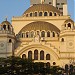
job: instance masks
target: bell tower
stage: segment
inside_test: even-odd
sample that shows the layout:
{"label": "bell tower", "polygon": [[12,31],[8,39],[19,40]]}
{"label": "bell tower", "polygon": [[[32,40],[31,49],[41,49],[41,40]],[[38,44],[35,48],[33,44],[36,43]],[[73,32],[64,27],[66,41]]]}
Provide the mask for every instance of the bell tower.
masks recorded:
{"label": "bell tower", "polygon": [[12,56],[14,51],[15,37],[15,35],[13,31],[13,28],[10,22],[7,21],[7,17],[6,20],[1,23],[0,26],[0,57],[5,57]]}

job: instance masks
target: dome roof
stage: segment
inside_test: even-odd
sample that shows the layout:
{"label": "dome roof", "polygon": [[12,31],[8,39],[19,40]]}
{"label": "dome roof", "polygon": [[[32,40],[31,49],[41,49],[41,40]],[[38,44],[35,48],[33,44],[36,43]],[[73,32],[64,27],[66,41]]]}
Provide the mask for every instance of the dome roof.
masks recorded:
{"label": "dome roof", "polygon": [[44,11],[51,12],[49,11],[54,12],[55,12],[59,14],[61,14],[61,13],[58,9],[51,5],[47,4],[37,4],[35,5],[34,5],[29,8],[25,11],[23,15],[27,13],[34,12],[41,12],[39,11],[46,12]]}
{"label": "dome roof", "polygon": [[28,24],[22,28],[20,32],[29,31],[35,30],[34,31],[38,30],[42,31],[43,30],[48,31],[48,30],[57,32],[61,32],[60,31],[57,27],[50,23],[41,21],[36,21],[38,22],[33,22]]}
{"label": "dome roof", "polygon": [[0,24],[5,25],[11,25],[11,23],[7,21],[4,21]]}
{"label": "dome roof", "polygon": [[68,19],[63,23],[72,22],[74,25],[74,21],[72,19]]}

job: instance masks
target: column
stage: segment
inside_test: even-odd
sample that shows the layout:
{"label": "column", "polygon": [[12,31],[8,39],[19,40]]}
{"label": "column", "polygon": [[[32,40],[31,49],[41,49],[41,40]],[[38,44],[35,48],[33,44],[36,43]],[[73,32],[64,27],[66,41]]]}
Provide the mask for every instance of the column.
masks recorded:
{"label": "column", "polygon": [[56,0],[53,0],[53,6],[56,7]]}

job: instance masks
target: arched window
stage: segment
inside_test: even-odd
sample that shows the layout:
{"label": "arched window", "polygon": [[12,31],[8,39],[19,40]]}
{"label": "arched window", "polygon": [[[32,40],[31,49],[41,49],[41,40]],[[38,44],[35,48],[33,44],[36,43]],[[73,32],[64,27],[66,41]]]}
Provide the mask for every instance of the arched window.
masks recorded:
{"label": "arched window", "polygon": [[51,13],[50,11],[49,16],[52,16],[52,12]]}
{"label": "arched window", "polygon": [[46,68],[50,68],[50,63],[48,61],[46,64]]}
{"label": "arched window", "polygon": [[45,37],[45,31],[42,31],[41,33],[41,37]]}
{"label": "arched window", "polygon": [[31,35],[32,38],[34,36],[34,32],[32,30]]}
{"label": "arched window", "polygon": [[6,25],[3,25],[4,30],[6,30]]}
{"label": "arched window", "polygon": [[56,16],[56,13],[54,13],[54,16]]}
{"label": "arched window", "polygon": [[47,35],[47,37],[50,37],[50,32],[48,30]]}
{"label": "arched window", "polygon": [[34,16],[37,16],[37,12],[36,13],[35,11]]}
{"label": "arched window", "polygon": [[10,30],[10,25],[8,25],[8,30]]}
{"label": "arched window", "polygon": [[38,50],[35,50],[34,53],[34,60],[38,60]]}
{"label": "arched window", "polygon": [[9,43],[13,42],[11,41],[13,40],[9,39]]}
{"label": "arched window", "polygon": [[26,14],[26,17],[28,17],[28,14]]}
{"label": "arched window", "polygon": [[26,59],[26,55],[24,53],[22,56],[23,59]]}
{"label": "arched window", "polygon": [[22,34],[22,39],[23,37],[23,32]]}
{"label": "arched window", "polygon": [[63,39],[62,37],[61,42],[64,42],[64,38]]}
{"label": "arched window", "polygon": [[37,31],[37,35],[39,35],[39,31]]}
{"label": "arched window", "polygon": [[32,13],[30,13],[30,17],[32,17]]}
{"label": "arched window", "polygon": [[53,37],[55,37],[55,33],[53,31]]}
{"label": "arched window", "polygon": [[28,54],[28,59],[32,59],[32,51],[29,51]]}
{"label": "arched window", "polygon": [[40,51],[40,60],[44,60],[44,51]]}
{"label": "arched window", "polygon": [[59,37],[59,33],[57,33],[57,37]]}
{"label": "arched window", "polygon": [[68,22],[68,27],[71,28],[71,24],[69,23]]}
{"label": "arched window", "polygon": [[42,12],[39,12],[39,16],[42,16]]}
{"label": "arched window", "polygon": [[47,12],[44,12],[44,16],[47,16],[48,15]]}
{"label": "arched window", "polygon": [[50,54],[47,54],[46,56],[46,60],[50,60]]}
{"label": "arched window", "polygon": [[26,38],[28,38],[28,32],[26,32]]}

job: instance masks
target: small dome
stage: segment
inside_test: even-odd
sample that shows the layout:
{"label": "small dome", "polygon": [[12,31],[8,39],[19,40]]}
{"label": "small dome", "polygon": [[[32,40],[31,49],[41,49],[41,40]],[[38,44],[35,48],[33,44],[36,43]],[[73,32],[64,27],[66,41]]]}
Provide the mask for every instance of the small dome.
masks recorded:
{"label": "small dome", "polygon": [[46,12],[51,12],[59,14],[61,14],[61,13],[58,9],[51,5],[47,4],[38,4],[34,5],[27,9],[23,14],[24,15],[31,12],[33,13],[36,12],[41,12],[39,11]]}
{"label": "small dome", "polygon": [[34,30],[34,31],[38,30],[42,31],[43,30],[48,31],[48,30],[57,32],[61,32],[60,31],[57,27],[50,23],[41,21],[36,21],[38,22],[33,22],[28,24],[22,28],[20,32],[29,31]]}
{"label": "small dome", "polygon": [[4,21],[0,24],[5,25],[11,25],[11,23],[7,21]]}
{"label": "small dome", "polygon": [[13,31],[13,27],[12,27],[11,23],[6,20],[7,21],[3,21],[1,24],[1,28],[0,29],[2,30]]}

